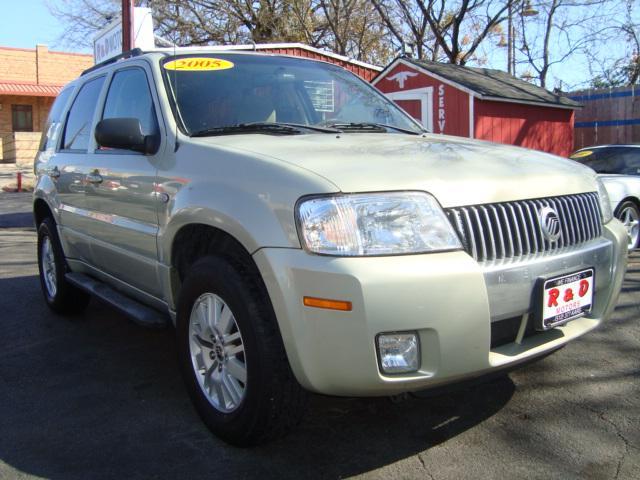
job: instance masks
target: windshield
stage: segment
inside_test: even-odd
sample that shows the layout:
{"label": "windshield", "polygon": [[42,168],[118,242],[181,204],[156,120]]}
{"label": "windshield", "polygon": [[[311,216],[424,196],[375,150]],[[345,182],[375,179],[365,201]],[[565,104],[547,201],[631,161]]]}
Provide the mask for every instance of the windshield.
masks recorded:
{"label": "windshield", "polygon": [[615,174],[640,175],[640,147],[620,146],[612,146],[610,147],[604,147],[579,150],[570,156],[570,158],[586,165],[593,169],[598,173],[605,174]]}
{"label": "windshield", "polygon": [[[211,132],[226,133],[230,130],[223,128],[262,122],[316,127],[347,126],[344,131],[369,131],[382,132],[407,130],[413,133],[421,133],[422,129],[398,107],[367,83],[348,71],[330,64],[286,57],[239,54],[175,55],[162,60],[165,79],[174,101],[174,111],[187,134],[191,135]],[[331,129],[305,129],[305,133],[336,132]],[[387,128],[372,129],[372,124]],[[255,131],[244,128],[249,133]]]}

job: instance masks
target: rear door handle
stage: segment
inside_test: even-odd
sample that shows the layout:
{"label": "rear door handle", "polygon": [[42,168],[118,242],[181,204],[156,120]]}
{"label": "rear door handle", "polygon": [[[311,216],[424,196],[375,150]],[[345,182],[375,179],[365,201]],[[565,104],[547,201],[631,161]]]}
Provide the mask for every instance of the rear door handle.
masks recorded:
{"label": "rear door handle", "polygon": [[51,170],[50,168],[49,175],[50,177],[56,179],[60,177],[61,175],[60,171],[57,166],[54,166]]}
{"label": "rear door handle", "polygon": [[103,182],[103,178],[97,171],[92,173],[86,175],[86,177],[87,181],[92,184],[99,184]]}

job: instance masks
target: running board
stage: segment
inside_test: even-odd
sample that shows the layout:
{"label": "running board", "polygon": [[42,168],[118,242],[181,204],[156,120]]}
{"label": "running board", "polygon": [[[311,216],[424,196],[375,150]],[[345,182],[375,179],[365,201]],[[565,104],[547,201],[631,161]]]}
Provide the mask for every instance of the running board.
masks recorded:
{"label": "running board", "polygon": [[169,325],[169,317],[156,310],[145,305],[117,291],[106,284],[100,281],[81,273],[76,273],[70,272],[65,275],[65,279],[71,284],[80,289],[96,297],[105,303],[131,318],[131,320],[138,324],[149,327],[160,328]]}

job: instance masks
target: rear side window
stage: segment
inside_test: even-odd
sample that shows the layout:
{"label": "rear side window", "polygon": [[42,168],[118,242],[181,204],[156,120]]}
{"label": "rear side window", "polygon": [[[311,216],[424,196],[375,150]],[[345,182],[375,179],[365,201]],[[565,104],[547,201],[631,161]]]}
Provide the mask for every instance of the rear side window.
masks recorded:
{"label": "rear side window", "polygon": [[88,147],[90,138],[92,122],[97,102],[105,77],[99,77],[84,84],[74,101],[69,113],[64,132],[63,139],[62,148],[66,150],[81,151],[86,151]]}
{"label": "rear side window", "polygon": [[137,118],[142,126],[142,130],[145,135],[154,135],[158,133],[158,126],[154,107],[145,72],[138,68],[131,68],[116,72],[109,87],[102,118]]}
{"label": "rear side window", "polygon": [[41,139],[40,146],[40,151],[55,149],[57,140],[59,136],[63,110],[69,98],[74,90],[73,87],[68,87],[60,93],[54,102],[48,116]]}

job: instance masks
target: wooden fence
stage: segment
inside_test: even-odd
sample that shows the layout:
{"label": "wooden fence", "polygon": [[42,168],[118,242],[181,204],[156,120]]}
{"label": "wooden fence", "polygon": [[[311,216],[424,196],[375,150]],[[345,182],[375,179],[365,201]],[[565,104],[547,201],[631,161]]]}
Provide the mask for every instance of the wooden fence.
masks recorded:
{"label": "wooden fence", "polygon": [[576,110],[575,119],[574,148],[576,149],[586,146],[608,144],[619,144],[640,143],[640,87],[636,86],[607,89],[594,89],[572,92],[565,95],[585,105],[583,109]]}

